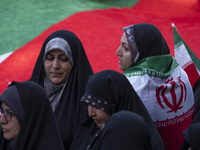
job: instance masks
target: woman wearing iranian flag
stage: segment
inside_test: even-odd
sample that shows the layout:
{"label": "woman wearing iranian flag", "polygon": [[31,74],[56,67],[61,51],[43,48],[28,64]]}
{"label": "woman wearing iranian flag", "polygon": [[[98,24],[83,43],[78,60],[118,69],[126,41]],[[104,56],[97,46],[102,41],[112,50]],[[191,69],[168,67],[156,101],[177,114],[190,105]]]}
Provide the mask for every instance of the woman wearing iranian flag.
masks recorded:
{"label": "woman wearing iranian flag", "polygon": [[147,23],[141,23],[128,26],[123,28],[123,35],[121,39],[121,44],[117,51],[116,50],[116,55],[119,56],[119,68],[124,71],[123,73],[128,79],[131,84],[140,97],[147,109],[149,113],[163,140],[166,150],[174,150],[180,149],[182,143],[184,138],[183,131],[187,129],[193,119],[194,97],[191,85],[189,81],[186,73],[180,66],[170,53],[169,48],[164,38],[159,29],[155,26],[151,24]]}

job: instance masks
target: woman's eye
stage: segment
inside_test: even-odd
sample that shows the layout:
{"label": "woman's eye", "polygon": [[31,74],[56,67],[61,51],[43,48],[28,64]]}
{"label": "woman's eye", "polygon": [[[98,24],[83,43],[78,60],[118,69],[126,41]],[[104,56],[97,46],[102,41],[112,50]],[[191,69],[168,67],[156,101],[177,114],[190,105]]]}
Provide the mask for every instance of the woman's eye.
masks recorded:
{"label": "woman's eye", "polygon": [[48,54],[47,53],[45,60],[53,60],[54,58],[52,55]]}
{"label": "woman's eye", "polygon": [[8,111],[5,112],[5,113],[8,118],[10,118],[12,113]]}
{"label": "woman's eye", "polygon": [[60,57],[61,60],[65,62],[69,60],[67,56],[64,56]]}
{"label": "woman's eye", "polygon": [[129,51],[129,48],[125,46],[124,47],[125,51]]}
{"label": "woman's eye", "polygon": [[122,48],[123,47],[125,51],[129,51],[129,47],[128,49],[127,44],[122,44]]}

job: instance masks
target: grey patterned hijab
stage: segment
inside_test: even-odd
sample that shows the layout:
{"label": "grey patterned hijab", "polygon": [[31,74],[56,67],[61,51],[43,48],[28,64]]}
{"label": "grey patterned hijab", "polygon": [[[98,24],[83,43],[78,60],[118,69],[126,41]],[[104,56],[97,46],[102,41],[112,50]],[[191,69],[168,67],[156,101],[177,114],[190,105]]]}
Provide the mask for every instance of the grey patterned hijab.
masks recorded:
{"label": "grey patterned hijab", "polygon": [[124,29],[123,30],[126,35],[131,53],[133,61],[133,65],[143,59],[147,57],[154,56],[169,54],[170,54],[170,51],[168,46],[163,36],[158,28],[152,24],[146,23],[140,23],[138,24],[131,25],[127,27],[122,28]]}
{"label": "grey patterned hijab", "polygon": [[129,25],[131,26],[125,27],[124,26],[123,30],[126,35],[128,41],[129,47],[131,53],[132,59],[132,64],[134,65],[138,59],[140,54],[136,45],[134,34],[134,25]]}
{"label": "grey patterned hijab", "polygon": [[73,67],[74,62],[73,64],[72,52],[70,47],[68,43],[64,39],[60,38],[56,37],[58,38],[54,38],[48,42],[45,48],[45,53],[43,57],[43,61],[45,61],[46,54],[50,51],[54,49],[58,49],[62,51],[68,58],[70,61]]}

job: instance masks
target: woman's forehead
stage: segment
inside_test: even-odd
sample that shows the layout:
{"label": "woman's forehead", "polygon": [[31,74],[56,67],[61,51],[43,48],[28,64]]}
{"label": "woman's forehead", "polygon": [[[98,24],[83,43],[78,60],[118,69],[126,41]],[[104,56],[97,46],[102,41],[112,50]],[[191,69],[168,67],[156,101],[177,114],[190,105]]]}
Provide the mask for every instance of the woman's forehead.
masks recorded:
{"label": "woman's forehead", "polygon": [[128,41],[125,33],[124,32],[121,38],[121,42],[127,43],[128,45]]}
{"label": "woman's forehead", "polygon": [[47,54],[50,54],[48,53],[53,54],[64,54],[65,56],[65,54],[62,50],[58,49],[54,49],[50,50]]}

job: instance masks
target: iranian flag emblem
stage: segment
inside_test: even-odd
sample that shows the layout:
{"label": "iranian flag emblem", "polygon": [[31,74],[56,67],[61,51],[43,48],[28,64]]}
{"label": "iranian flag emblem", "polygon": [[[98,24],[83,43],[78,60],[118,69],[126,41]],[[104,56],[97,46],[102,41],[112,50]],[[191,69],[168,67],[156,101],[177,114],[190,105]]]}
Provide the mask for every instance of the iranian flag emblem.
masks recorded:
{"label": "iranian flag emblem", "polygon": [[194,99],[192,87],[189,80],[187,74],[181,67],[175,58],[173,58],[171,54],[166,55],[149,57],[148,57],[140,61],[137,65],[132,67],[128,69],[123,73],[128,79],[137,93],[140,97],[147,109],[162,138],[165,144],[169,143],[168,144],[176,149],[179,148],[184,138],[183,135],[183,131],[187,129],[191,122],[193,118],[194,110]]}

